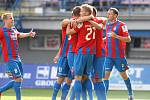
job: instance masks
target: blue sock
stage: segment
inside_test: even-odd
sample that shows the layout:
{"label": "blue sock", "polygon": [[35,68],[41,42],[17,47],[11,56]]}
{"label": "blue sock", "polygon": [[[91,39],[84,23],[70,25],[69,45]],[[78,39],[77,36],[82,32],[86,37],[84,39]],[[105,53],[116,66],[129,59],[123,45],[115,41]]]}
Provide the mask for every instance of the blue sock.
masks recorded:
{"label": "blue sock", "polygon": [[70,95],[70,100],[75,100],[75,91],[73,86],[71,96]]}
{"label": "blue sock", "polygon": [[85,81],[86,85],[85,85],[88,92],[89,98],[89,100],[93,100],[93,96],[92,87],[92,83],[90,79],[89,79]]}
{"label": "blue sock", "polygon": [[133,95],[133,93],[130,80],[129,77],[126,81],[125,79],[124,81],[128,90],[128,95]]}
{"label": "blue sock", "polygon": [[76,100],[80,100],[80,95],[82,91],[82,86],[81,81],[77,80],[75,80],[75,83],[73,88],[74,88]]}
{"label": "blue sock", "polygon": [[82,100],[87,100],[86,88],[86,84],[85,80],[82,84]]}
{"label": "blue sock", "polygon": [[97,98],[97,100],[106,100],[106,94],[105,87],[103,82],[98,82],[94,84],[94,88]]}
{"label": "blue sock", "polygon": [[108,92],[109,84],[109,80],[104,80],[104,84],[106,92],[107,95]]}
{"label": "blue sock", "polygon": [[66,100],[66,97],[69,91],[70,87],[70,85],[69,85],[66,83],[65,83],[62,89],[62,93],[61,100]]}
{"label": "blue sock", "polygon": [[14,83],[13,87],[16,94],[16,100],[21,100],[21,82],[14,82]]}
{"label": "blue sock", "polygon": [[58,84],[57,81],[54,85],[53,91],[52,100],[56,100],[56,97],[60,88],[61,88],[61,84]]}
{"label": "blue sock", "polygon": [[13,87],[15,81],[13,80],[10,81],[6,84],[0,88],[0,93],[1,93]]}

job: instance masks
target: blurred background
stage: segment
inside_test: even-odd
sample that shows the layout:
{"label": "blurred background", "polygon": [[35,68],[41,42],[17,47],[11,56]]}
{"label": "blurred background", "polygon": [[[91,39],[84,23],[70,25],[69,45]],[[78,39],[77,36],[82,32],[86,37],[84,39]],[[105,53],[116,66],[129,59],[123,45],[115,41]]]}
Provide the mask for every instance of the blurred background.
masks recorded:
{"label": "blurred background", "polygon": [[[18,30],[24,32],[28,32],[33,28],[37,32],[37,36],[33,39],[29,38],[25,39],[19,39],[20,47],[20,54],[22,59],[24,71],[24,79],[23,88],[48,88],[52,87],[56,79],[56,64],[53,64],[53,59],[57,52],[61,43],[61,21],[65,18],[71,18],[71,11],[74,6],[79,5],[86,3],[95,6],[98,10],[98,16],[106,17],[107,11],[110,7],[114,7],[118,8],[120,12],[119,19],[123,21],[127,24],[130,35],[131,35],[132,41],[130,44],[127,44],[127,59],[130,67],[129,72],[132,82],[134,90],[142,90],[150,92],[150,80],[148,79],[149,75],[150,67],[150,0],[0,0],[0,14],[7,11],[13,11],[15,18],[15,25]],[[126,90],[124,83],[116,71],[114,71],[110,80],[110,90]],[[0,62],[0,86],[7,82],[7,77],[5,73],[5,68],[3,64],[2,57]],[[4,25],[0,19],[0,26]]]}

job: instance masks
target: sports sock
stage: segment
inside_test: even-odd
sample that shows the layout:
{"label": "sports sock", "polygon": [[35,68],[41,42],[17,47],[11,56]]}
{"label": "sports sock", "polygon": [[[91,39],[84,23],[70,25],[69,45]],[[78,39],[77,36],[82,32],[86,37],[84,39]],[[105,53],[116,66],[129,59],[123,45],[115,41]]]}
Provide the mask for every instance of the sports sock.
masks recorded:
{"label": "sports sock", "polygon": [[66,84],[68,83],[65,83],[62,88],[62,93],[61,100],[66,100],[66,97],[70,88],[70,85]]}
{"label": "sports sock", "polygon": [[56,97],[60,88],[61,88],[61,84],[58,84],[57,81],[54,85],[53,91],[52,100],[56,100]]}
{"label": "sports sock", "polygon": [[106,94],[105,87],[103,82],[96,82],[98,83],[94,83],[94,88],[97,98],[97,100],[106,100]]}
{"label": "sports sock", "polygon": [[109,84],[109,80],[104,80],[104,84],[106,92],[107,95],[108,92]]}
{"label": "sports sock", "polygon": [[128,90],[128,94],[129,96],[133,95],[133,93],[130,80],[129,77],[126,81],[125,79],[124,81]]}
{"label": "sports sock", "polygon": [[93,100],[93,96],[92,87],[92,83],[90,79],[87,79],[85,82],[86,85],[85,85],[88,92],[89,98],[89,100]]}
{"label": "sports sock", "polygon": [[87,100],[86,88],[86,84],[85,80],[82,84],[82,100]]}
{"label": "sports sock", "polygon": [[13,87],[16,94],[16,100],[21,100],[21,82],[14,82],[14,83]]}
{"label": "sports sock", "polygon": [[72,92],[70,98],[70,100],[75,100],[75,92],[74,87],[73,85]]}
{"label": "sports sock", "polygon": [[75,83],[73,88],[74,88],[76,100],[80,100],[80,95],[82,91],[82,85],[80,80],[75,80]]}

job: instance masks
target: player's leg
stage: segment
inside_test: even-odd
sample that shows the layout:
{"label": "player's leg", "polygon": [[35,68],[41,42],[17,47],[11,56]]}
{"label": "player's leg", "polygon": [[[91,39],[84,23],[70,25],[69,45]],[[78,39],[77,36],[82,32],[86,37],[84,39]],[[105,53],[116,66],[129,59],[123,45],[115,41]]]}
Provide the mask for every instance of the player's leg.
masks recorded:
{"label": "player's leg", "polygon": [[0,93],[1,93],[13,87],[14,82],[15,82],[12,77],[12,74],[10,72],[8,73],[7,74],[10,80],[10,81],[3,86],[1,87],[0,88]]}
{"label": "player's leg", "polygon": [[23,78],[23,72],[22,65],[20,61],[15,61],[17,60],[13,61],[12,61],[9,66],[12,67],[10,69],[13,75],[13,79],[15,80],[13,84],[13,88],[15,92],[16,96],[16,100],[21,100],[21,85],[23,80],[22,76]]}
{"label": "player's leg", "polygon": [[94,56],[95,55],[90,55],[89,53],[86,65],[84,75],[85,73],[84,78],[85,78],[84,81],[85,86],[88,93],[89,97],[90,100],[93,100],[93,96],[92,85],[92,81],[90,79],[90,74],[91,74],[93,70],[92,67]]}
{"label": "player's leg", "polygon": [[62,91],[61,100],[66,100],[66,98],[68,94],[71,84],[72,80],[67,77],[66,76],[66,81],[62,88]]}
{"label": "player's leg", "polygon": [[116,59],[115,60],[115,64],[116,68],[120,73],[120,74],[124,81],[128,91],[129,99],[129,100],[133,100],[133,92],[131,84],[130,79],[126,71],[128,69],[128,65],[126,60],[127,59],[123,58],[118,59],[120,58]]}
{"label": "player's leg", "polygon": [[104,76],[105,71],[104,73],[105,70],[104,69],[104,64],[103,66],[105,58],[103,57],[94,57],[94,64],[93,62],[94,73],[93,80],[94,88],[97,98],[97,100],[106,100],[106,92],[103,80],[102,80]]}
{"label": "player's leg", "polygon": [[11,62],[8,62],[4,65],[6,65],[7,73],[8,76],[10,80],[8,83],[1,87],[0,88],[0,93],[1,93],[13,87],[14,82],[13,77],[12,69],[11,66]]}
{"label": "player's leg", "polygon": [[87,57],[86,55],[78,54],[77,54],[74,61],[74,65],[75,77],[75,82],[73,88],[73,92],[71,93],[75,93],[76,100],[80,100],[80,96],[82,91],[82,83],[81,82],[83,73],[86,63],[87,59],[86,61]]}
{"label": "player's leg", "polygon": [[106,57],[104,63],[105,72],[104,83],[106,91],[106,95],[107,94],[109,87],[109,79],[111,72],[113,68],[113,64],[114,66],[112,59],[113,58],[110,58]]}
{"label": "player's leg", "polygon": [[82,98],[83,100],[87,100],[87,93],[88,91],[89,100],[93,100],[93,94],[92,87],[92,83],[88,76],[89,75],[84,75],[82,79]]}
{"label": "player's leg", "polygon": [[66,74],[66,70],[65,69],[67,65],[67,58],[65,57],[59,57],[58,63],[57,74],[57,78],[58,76],[57,80],[54,85],[53,89],[52,100],[56,100],[57,95],[59,90],[60,90],[61,86],[62,83],[67,75]]}

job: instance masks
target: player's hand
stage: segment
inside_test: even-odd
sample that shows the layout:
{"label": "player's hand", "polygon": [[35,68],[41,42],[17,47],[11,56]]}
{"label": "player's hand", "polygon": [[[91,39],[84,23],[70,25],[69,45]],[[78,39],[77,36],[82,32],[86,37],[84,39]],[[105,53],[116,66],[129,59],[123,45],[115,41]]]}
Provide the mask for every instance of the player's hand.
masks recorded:
{"label": "player's hand", "polygon": [[30,37],[35,37],[36,33],[35,31],[34,33],[32,28],[30,32],[29,31]]}
{"label": "player's hand", "polygon": [[118,35],[113,32],[111,32],[111,37],[116,38],[117,36]]}
{"label": "player's hand", "polygon": [[76,27],[77,25],[77,24],[76,20],[71,20],[70,23],[71,28],[72,27]]}
{"label": "player's hand", "polygon": [[55,56],[53,60],[54,63],[57,63],[58,61],[59,56]]}

